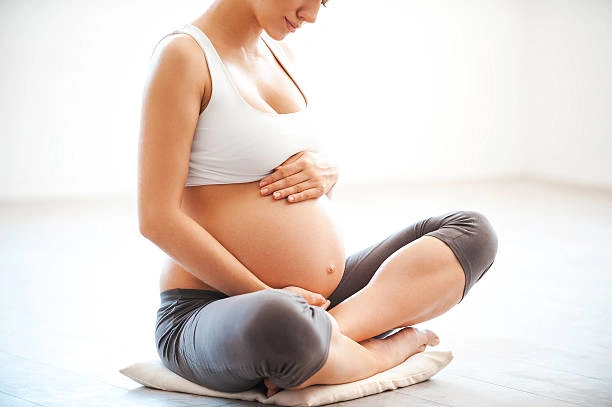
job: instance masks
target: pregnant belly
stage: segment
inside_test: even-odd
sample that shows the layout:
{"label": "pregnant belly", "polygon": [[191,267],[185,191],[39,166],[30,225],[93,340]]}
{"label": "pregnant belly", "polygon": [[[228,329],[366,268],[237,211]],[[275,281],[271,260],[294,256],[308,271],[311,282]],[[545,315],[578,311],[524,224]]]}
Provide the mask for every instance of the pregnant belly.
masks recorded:
{"label": "pregnant belly", "polygon": [[182,208],[195,219],[243,264],[267,285],[276,288],[297,286],[329,296],[337,286],[342,276],[345,258],[343,243],[339,229],[333,220],[331,204],[326,196],[313,200],[290,204],[285,200],[278,201],[260,195],[257,183],[216,185],[186,188]]}

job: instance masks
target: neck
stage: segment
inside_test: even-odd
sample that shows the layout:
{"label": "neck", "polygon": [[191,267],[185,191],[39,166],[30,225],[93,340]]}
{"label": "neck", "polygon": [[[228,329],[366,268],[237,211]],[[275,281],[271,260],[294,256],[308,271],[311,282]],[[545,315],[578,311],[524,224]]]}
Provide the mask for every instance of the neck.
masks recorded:
{"label": "neck", "polygon": [[204,14],[193,23],[204,31],[214,43],[241,50],[247,53],[255,53],[263,30],[256,19],[253,11],[249,2],[242,0],[216,0]]}

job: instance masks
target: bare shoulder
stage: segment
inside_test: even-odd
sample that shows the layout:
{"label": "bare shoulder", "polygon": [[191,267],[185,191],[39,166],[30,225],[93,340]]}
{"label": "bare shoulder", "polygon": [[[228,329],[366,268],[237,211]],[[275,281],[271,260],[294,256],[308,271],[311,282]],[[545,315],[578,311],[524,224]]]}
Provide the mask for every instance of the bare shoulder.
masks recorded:
{"label": "bare shoulder", "polygon": [[211,81],[208,72],[206,59],[203,52],[195,40],[191,37],[185,34],[175,34],[166,37],[158,43],[152,55],[151,62],[150,75],[159,79],[163,79],[171,81],[196,81],[203,86]]}

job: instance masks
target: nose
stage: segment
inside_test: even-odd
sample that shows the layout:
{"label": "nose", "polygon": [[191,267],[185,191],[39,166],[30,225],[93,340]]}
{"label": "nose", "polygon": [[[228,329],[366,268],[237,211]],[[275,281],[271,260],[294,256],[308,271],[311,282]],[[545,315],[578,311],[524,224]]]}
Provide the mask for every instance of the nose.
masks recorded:
{"label": "nose", "polygon": [[297,16],[299,17],[300,21],[305,21],[309,23],[315,23],[321,4],[320,0],[308,0],[304,6],[298,10]]}

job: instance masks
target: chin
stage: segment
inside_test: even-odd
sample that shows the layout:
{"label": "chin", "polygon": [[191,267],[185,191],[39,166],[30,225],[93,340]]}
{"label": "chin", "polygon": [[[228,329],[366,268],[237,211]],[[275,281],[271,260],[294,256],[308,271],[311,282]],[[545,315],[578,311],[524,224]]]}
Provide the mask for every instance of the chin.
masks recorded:
{"label": "chin", "polygon": [[268,35],[269,36],[273,39],[277,41],[280,41],[284,39],[288,34],[288,32],[277,32],[266,30],[265,30]]}

